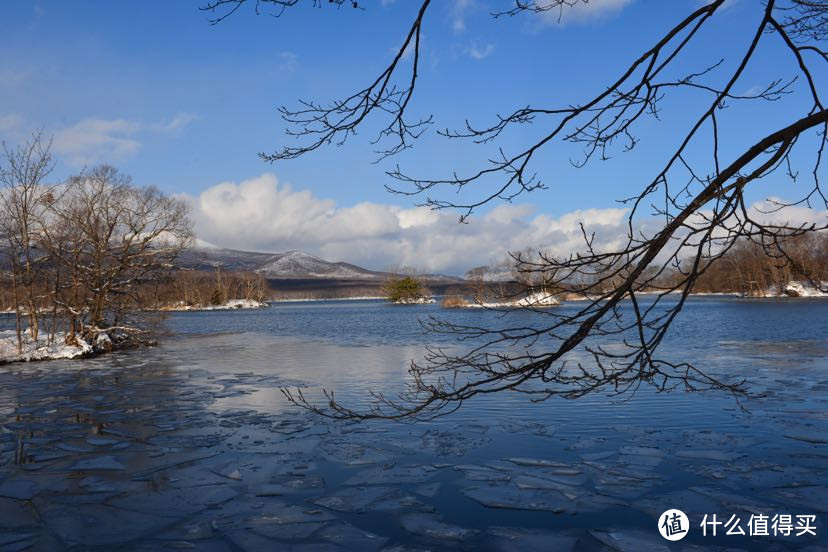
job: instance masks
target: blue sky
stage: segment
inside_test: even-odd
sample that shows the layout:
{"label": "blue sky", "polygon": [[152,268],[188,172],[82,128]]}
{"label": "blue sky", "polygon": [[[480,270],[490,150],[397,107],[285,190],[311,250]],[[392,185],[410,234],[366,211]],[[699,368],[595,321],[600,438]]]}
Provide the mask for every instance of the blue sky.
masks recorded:
{"label": "blue sky", "polygon": [[[524,231],[525,246],[545,247],[567,232],[560,221],[585,219],[572,214],[592,208],[592,221],[610,233],[619,219],[616,200],[634,193],[681,134],[676,129],[704,102],[682,97],[667,99],[663,123],[643,125],[638,150],[576,171],[567,162],[578,151],[563,144],[545,151],[536,167],[551,188],[516,200],[517,206],[483,209],[470,228],[454,228],[456,213],[436,216],[413,208],[418,199],[389,195],[383,187],[390,182],[384,171],[397,163],[414,174],[443,176],[452,170],[479,165],[493,150],[425,136],[414,149],[384,164],[375,165],[368,131],[356,136],[344,147],[323,149],[300,159],[269,165],[256,156],[286,143],[277,107],[303,98],[324,101],[355,91],[377,76],[398,47],[419,4],[411,0],[363,0],[365,10],[298,7],[277,18],[253,14],[252,5],[216,26],[209,25],[200,1],[35,1],[4,4],[4,32],[0,38],[0,138],[14,144],[36,127],[55,137],[58,180],[96,162],[111,162],[140,184],[153,184],[170,193],[186,195],[194,203],[198,234],[219,245],[262,250],[306,249],[313,253],[382,268],[402,263],[451,272],[493,260],[521,242],[496,238],[504,232]],[[435,115],[436,128],[455,127],[466,118],[482,123],[525,104],[565,107],[597,92],[674,23],[701,4],[696,0],[594,0],[587,9],[570,13],[560,22],[536,16],[493,19],[489,14],[506,0],[436,0],[424,23],[422,72],[412,113]],[[759,13],[757,0],[734,0],[721,12],[682,63],[683,68],[700,69],[721,58],[732,64],[744,50]],[[730,130],[723,153],[732,153],[807,108],[801,85],[779,105],[761,106],[761,118],[750,107],[726,113]],[[775,78],[796,75],[785,51],[771,44],[737,87],[741,93]],[[503,147],[515,147],[542,130],[531,126],[507,136]],[[780,194],[771,181],[751,194],[753,201]],[[245,216],[242,207],[259,211],[257,216]],[[497,221],[519,224],[499,228]],[[430,241],[426,249],[413,240]],[[443,261],[422,261],[426,255]]]}

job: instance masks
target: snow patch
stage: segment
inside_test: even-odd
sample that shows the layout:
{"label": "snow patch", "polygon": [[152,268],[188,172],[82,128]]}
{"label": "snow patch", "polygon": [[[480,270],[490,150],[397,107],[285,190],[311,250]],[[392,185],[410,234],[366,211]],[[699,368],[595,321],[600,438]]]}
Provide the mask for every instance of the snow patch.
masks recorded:
{"label": "snow patch", "polygon": [[196,306],[183,304],[183,302],[178,304],[162,308],[162,310],[171,311],[202,311],[223,310],[246,309],[251,309],[266,308],[270,305],[266,303],[250,299],[231,299],[222,304],[216,305]]}
{"label": "snow patch", "polygon": [[536,292],[521,298],[494,302],[479,302],[467,304],[467,307],[472,308],[540,308],[556,306],[560,305],[560,301],[554,295],[544,292]]}
{"label": "snow patch", "polygon": [[[43,339],[33,340],[28,332],[22,334],[22,352],[18,353],[16,332],[12,330],[6,331],[0,331],[0,364],[11,362],[58,359],[74,359],[92,353],[93,349],[92,345],[77,337],[77,344],[66,344],[66,333],[56,333],[53,343]],[[102,341],[99,333],[98,342]]]}
{"label": "snow patch", "polygon": [[822,289],[828,289],[828,282],[824,281],[820,282],[821,289],[808,281],[790,281],[781,287],[781,290],[774,286],[769,288],[762,293],[757,294],[756,297],[773,298],[788,297],[803,298],[828,297],[828,294]]}
{"label": "snow patch", "polygon": [[386,300],[386,296],[355,296],[353,297],[319,297],[297,298],[275,298],[270,302],[277,303],[311,302],[352,301],[381,300]]}
{"label": "snow patch", "polygon": [[[793,297],[828,297],[828,294],[815,286],[810,282],[802,282],[792,281],[785,286],[783,291],[786,296]],[[820,287],[824,289],[828,289],[828,282],[820,282]]]}
{"label": "snow patch", "polygon": [[392,302],[392,304],[401,305],[431,304],[435,303],[437,301],[433,298],[429,297],[421,297],[417,298],[402,298]]}

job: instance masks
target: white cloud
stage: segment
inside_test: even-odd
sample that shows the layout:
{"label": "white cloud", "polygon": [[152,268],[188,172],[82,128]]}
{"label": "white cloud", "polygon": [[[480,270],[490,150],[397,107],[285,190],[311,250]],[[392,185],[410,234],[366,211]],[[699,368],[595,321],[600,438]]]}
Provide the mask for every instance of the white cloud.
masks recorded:
{"label": "white cloud", "polygon": [[199,115],[192,113],[179,113],[170,120],[165,122],[164,121],[147,125],[147,129],[164,132],[170,132],[179,130],[200,119]]}
{"label": "white cloud", "polygon": [[[416,47],[419,51],[418,56],[421,61],[425,50],[426,41],[426,37],[425,33],[421,33],[419,39],[419,46],[414,38],[407,44],[402,54],[401,59],[406,61],[412,59]],[[392,58],[395,57],[399,52],[399,46],[388,49]]]}
{"label": "white cloud", "polygon": [[785,200],[777,197],[770,197],[766,200],[755,202],[749,207],[748,212],[751,218],[763,224],[787,224],[792,226],[809,225],[813,223],[820,225],[828,225],[828,208],[819,211],[805,205],[791,205],[780,208],[780,205],[786,205]]}
{"label": "white cloud", "polygon": [[299,66],[299,58],[296,53],[288,51],[283,51],[278,53],[278,64],[277,66],[280,71],[289,72],[295,71]]}
{"label": "white cloud", "polygon": [[[347,261],[369,268],[382,270],[397,266],[411,266],[431,272],[462,274],[470,268],[502,261],[510,250],[541,249],[552,255],[566,255],[583,249],[582,222],[588,234],[595,233],[594,245],[601,250],[618,249],[626,244],[628,208],[595,208],[578,210],[559,216],[537,213],[534,206],[523,204],[501,204],[464,224],[458,224],[456,212],[431,210],[424,207],[404,208],[392,205],[365,202],[342,207],[332,200],[319,198],[307,190],[294,190],[269,173],[240,182],[224,182],[208,188],[197,197],[190,197],[198,237],[210,243],[229,248],[275,252],[302,250],[332,261]],[[819,211],[800,206],[769,214],[762,214],[773,206],[767,202],[756,202],[749,208],[753,217],[766,223],[785,221],[794,224],[815,221],[828,224],[828,211]],[[641,219],[637,228],[649,236],[660,230],[663,221],[656,219]]]}
{"label": "white cloud", "polygon": [[495,48],[493,44],[488,43],[484,46],[480,47],[477,43],[471,43],[466,50],[467,54],[474,59],[479,60],[484,59],[493,53]]}
{"label": "white cloud", "polygon": [[476,4],[475,0],[454,0],[451,6],[451,13],[452,27],[455,33],[463,33],[466,29],[466,19],[469,13],[476,8]]}
{"label": "white cloud", "polygon": [[56,132],[54,142],[54,149],[57,153],[67,156],[73,164],[82,165],[93,161],[104,160],[119,161],[137,152],[141,146],[139,141],[131,137],[138,132],[141,126],[136,123],[121,119],[116,120],[86,119],[72,126]]}
{"label": "white cloud", "polygon": [[330,260],[343,260],[376,269],[383,269],[395,266],[414,266],[427,271],[461,274],[469,268],[502,260],[509,250],[521,250],[527,247],[541,247],[555,253],[567,253],[582,246],[582,237],[579,225],[583,221],[607,246],[621,240],[627,210],[618,208],[582,210],[558,217],[534,213],[534,208],[527,205],[501,205],[465,224],[458,224],[456,212],[435,212],[424,207],[402,208],[398,206],[365,202],[345,207],[337,206],[334,201],[316,197],[308,190],[296,190],[279,182],[272,173],[240,182],[224,182],[208,188],[196,198],[190,198],[198,237],[211,243],[232,248],[276,252],[299,249]]}
{"label": "white cloud", "polygon": [[19,115],[11,112],[10,114],[0,115],[0,133],[11,133],[20,129],[23,123],[23,118]]}
{"label": "white cloud", "polygon": [[[574,23],[579,23],[611,16],[616,14],[633,1],[631,0],[581,0],[576,3],[571,5],[564,3],[540,14],[544,20],[550,23],[559,23],[563,24]],[[539,5],[549,5],[558,3],[548,0],[544,2],[539,2]]]}
{"label": "white cloud", "polygon": [[113,162],[120,161],[137,153],[142,145],[141,136],[147,133],[165,133],[178,131],[198,119],[197,115],[189,113],[180,113],[168,121],[148,123],[123,119],[109,119],[87,118],[69,127],[57,131],[54,136],[53,148],[55,152],[66,157],[69,163],[78,166],[96,162]]}
{"label": "white cloud", "polygon": [[397,213],[400,229],[407,229],[416,227],[433,225],[439,221],[440,215],[435,211],[426,207],[414,207],[414,208],[402,210]]}

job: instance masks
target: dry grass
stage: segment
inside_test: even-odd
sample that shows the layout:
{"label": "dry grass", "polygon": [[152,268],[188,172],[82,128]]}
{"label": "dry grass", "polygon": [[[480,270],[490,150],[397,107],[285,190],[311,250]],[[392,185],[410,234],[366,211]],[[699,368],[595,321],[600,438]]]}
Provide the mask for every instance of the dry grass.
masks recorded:
{"label": "dry grass", "polygon": [[457,295],[449,295],[444,298],[441,304],[442,308],[461,308],[469,306],[470,304],[463,296]]}

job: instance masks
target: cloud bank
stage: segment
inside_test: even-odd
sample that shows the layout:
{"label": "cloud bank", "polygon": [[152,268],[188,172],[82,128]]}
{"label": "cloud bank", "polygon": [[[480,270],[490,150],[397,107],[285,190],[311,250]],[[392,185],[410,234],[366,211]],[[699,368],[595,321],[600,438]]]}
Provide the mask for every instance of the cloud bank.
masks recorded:
{"label": "cloud bank", "polygon": [[122,119],[110,119],[88,118],[68,127],[57,131],[54,136],[53,148],[55,152],[65,157],[71,165],[80,166],[98,162],[114,162],[121,161],[137,153],[141,147],[143,137],[153,134],[177,132],[199,118],[192,113],[179,113],[169,120],[151,123]]}
{"label": "cloud bank", "polygon": [[[573,4],[563,3],[558,7],[545,11],[540,14],[545,21],[549,23],[573,24],[584,23],[593,20],[614,16],[626,7],[633,0],[582,0]],[[539,2],[540,5],[551,5],[554,3],[549,3]]]}
{"label": "cloud bank", "polygon": [[333,261],[343,260],[374,269],[384,269],[396,266],[411,266],[431,272],[462,274],[470,268],[503,260],[508,251],[540,246],[563,253],[580,247],[582,238],[579,223],[583,222],[607,244],[622,238],[626,209],[616,208],[580,210],[558,217],[534,213],[534,208],[527,205],[501,205],[465,224],[458,224],[457,214],[450,212],[437,212],[421,207],[404,208],[392,205],[364,202],[349,206],[337,206],[334,201],[317,197],[307,190],[293,190],[289,185],[280,183],[274,174],[265,174],[242,182],[224,182],[208,188],[197,197],[190,199],[198,237],[208,242],[229,248],[276,252],[299,249]]}
{"label": "cloud bank", "polygon": [[[338,206],[335,201],[316,197],[310,190],[295,190],[279,181],[274,174],[267,173],[241,182],[223,182],[206,189],[197,197],[186,197],[191,204],[198,237],[215,245],[236,249],[275,252],[302,250],[332,261],[345,261],[380,270],[407,265],[425,271],[461,275],[470,268],[504,261],[508,252],[539,248],[556,255],[565,255],[583,249],[582,222],[588,234],[595,233],[595,245],[602,249],[619,248],[626,242],[628,209],[624,208],[595,208],[578,210],[558,216],[539,213],[530,205],[501,204],[484,214],[471,218],[468,224],[459,224],[456,212],[435,211],[422,207],[405,208],[394,205],[364,202],[349,206]],[[772,212],[774,203],[761,200],[750,207],[751,216],[766,223],[786,221],[792,224],[828,223],[828,210],[819,211],[803,206],[789,208],[780,213]],[[638,229],[651,235],[664,224],[660,219],[639,220]]]}

